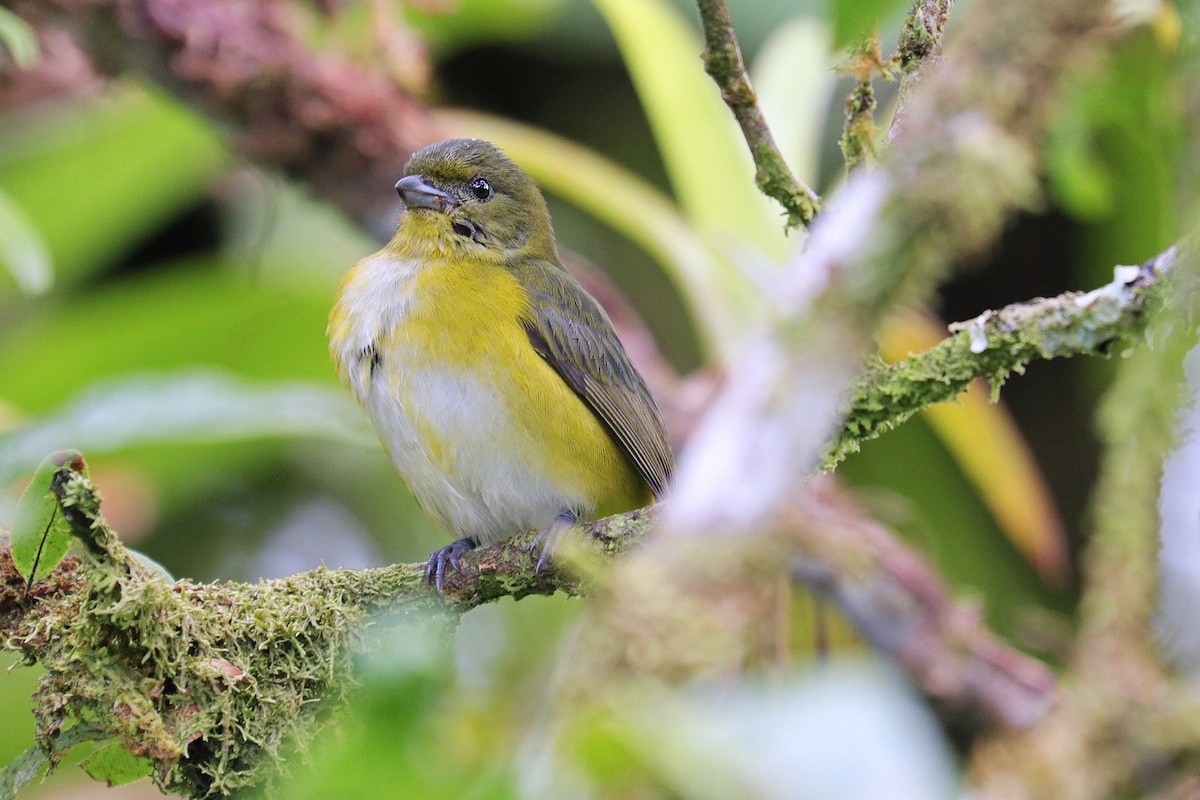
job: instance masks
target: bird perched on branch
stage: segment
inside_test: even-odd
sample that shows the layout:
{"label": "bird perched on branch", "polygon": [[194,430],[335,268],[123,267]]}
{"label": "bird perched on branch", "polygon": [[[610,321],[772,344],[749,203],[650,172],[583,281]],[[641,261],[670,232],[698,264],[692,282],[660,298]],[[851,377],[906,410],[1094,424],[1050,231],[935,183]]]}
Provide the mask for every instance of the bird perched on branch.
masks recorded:
{"label": "bird perched on branch", "polygon": [[368,413],[391,459],[419,504],[440,526],[462,538],[430,555],[426,576],[441,592],[447,567],[457,568],[466,549],[499,542],[522,529],[538,529],[538,570],[561,535],[578,519],[595,518],[640,507],[663,495],[674,468],[661,413],[600,306],[561,265],[545,201],[533,180],[489,142],[454,138],[414,153],[396,187],[404,204],[395,235],[383,249],[359,262],[344,276],[329,322],[330,349],[340,377]]}

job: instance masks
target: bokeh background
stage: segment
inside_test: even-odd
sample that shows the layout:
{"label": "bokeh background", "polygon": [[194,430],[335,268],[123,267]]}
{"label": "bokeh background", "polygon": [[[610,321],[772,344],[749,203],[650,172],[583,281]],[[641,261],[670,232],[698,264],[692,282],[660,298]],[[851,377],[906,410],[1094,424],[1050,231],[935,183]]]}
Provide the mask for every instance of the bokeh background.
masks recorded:
{"label": "bokeh background", "polygon": [[[10,54],[0,73],[0,529],[40,456],[60,446],[83,449],[105,500],[105,513],[124,539],[181,578],[248,581],[285,575],[319,565],[356,567],[421,559],[448,539],[416,507],[333,374],[324,339],[325,319],[340,275],[380,241],[284,178],[238,161],[227,148],[226,131],[168,93],[135,77],[39,91],[22,82]],[[628,186],[657,191],[684,227],[658,231],[666,239],[683,236],[737,270],[771,269],[801,238],[782,239],[782,217],[754,207],[774,233],[761,239],[707,229],[702,204],[741,214],[747,192],[693,159],[691,179],[679,176],[688,138],[703,137],[703,120],[664,106],[661,70],[700,71],[696,9],[682,0],[416,0],[339,8],[331,15],[301,10],[315,48],[338,49],[392,76],[453,116],[463,134],[505,132],[498,119],[524,125],[511,135],[517,159],[545,133],[571,141],[634,182],[614,184],[602,169],[551,154],[536,169],[547,193],[561,247],[610,276],[641,315],[666,359],[681,375],[715,365],[718,354],[678,271],[619,215],[641,203]],[[1002,413],[966,411],[954,435],[920,417],[865,447],[837,470],[880,516],[915,542],[960,593],[976,599],[991,624],[1018,645],[1052,655],[1072,621],[1074,572],[1097,455],[1091,414],[1110,373],[1111,361],[1036,363],[1004,386]],[[949,322],[1004,304],[1106,283],[1114,265],[1140,263],[1171,243],[1180,106],[1172,78],[1178,21],[1169,5],[1137,5],[1113,58],[1076,76],[1049,138],[1045,205],[1018,218],[990,257],[962,266],[933,311]],[[729,4],[768,115],[797,171],[824,195],[835,191],[845,172],[837,143],[850,79],[837,71],[847,3],[735,0]],[[480,687],[481,718],[519,720],[520,689],[548,679],[552,653],[581,601],[534,598],[475,610],[463,621],[453,665],[459,681]],[[29,745],[33,730],[26,702],[37,672],[23,667],[0,675],[0,763]],[[656,14],[694,41],[695,63],[659,64],[613,30],[652,23]],[[73,789],[79,773],[65,769],[36,792],[102,792],[95,784]],[[895,41],[904,5],[880,3],[884,47]],[[1041,563],[1013,542],[1022,540],[1066,557]],[[795,648],[809,648],[808,616],[796,614]],[[1028,466],[1012,465],[997,437],[1033,457]],[[893,88],[880,80],[880,124],[886,124]],[[1006,522],[1005,511],[1032,507],[1032,522]],[[965,465],[964,444],[984,461]],[[968,10],[962,1],[947,35]],[[388,195],[391,183],[362,189]],[[685,101],[695,83],[678,83]]]}

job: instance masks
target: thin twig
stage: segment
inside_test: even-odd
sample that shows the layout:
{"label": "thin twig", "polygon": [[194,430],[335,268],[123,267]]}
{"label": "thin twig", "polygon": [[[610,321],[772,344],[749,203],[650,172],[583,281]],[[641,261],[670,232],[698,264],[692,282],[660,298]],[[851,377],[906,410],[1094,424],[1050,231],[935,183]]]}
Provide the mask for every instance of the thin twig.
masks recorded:
{"label": "thin twig", "polygon": [[940,57],[942,39],[950,11],[953,5],[953,0],[916,0],[902,28],[896,53],[891,57],[904,76],[912,76],[923,66]]}
{"label": "thin twig", "polygon": [[919,80],[921,71],[941,59],[943,33],[955,0],[916,0],[903,25],[896,52],[891,56],[891,62],[901,74],[898,96],[895,110],[886,140],[890,142],[897,130],[899,121],[903,118],[909,94]]}
{"label": "thin twig", "polygon": [[850,171],[863,164],[875,159],[877,153],[874,114],[877,105],[873,83],[874,76],[887,74],[882,59],[878,33],[874,31],[853,47],[850,59],[843,69],[855,78],[855,88],[846,96],[843,134],[839,144],[842,151],[846,170]]}
{"label": "thin twig", "polygon": [[794,176],[775,143],[765,119],[757,104],[757,98],[743,61],[726,0],[697,0],[702,20],[706,45],[703,56],[706,71],[720,88],[722,97],[733,113],[749,146],[756,168],[756,182],[760,190],[780,203],[788,214],[788,228],[809,224],[820,209],[820,199],[814,191]]}

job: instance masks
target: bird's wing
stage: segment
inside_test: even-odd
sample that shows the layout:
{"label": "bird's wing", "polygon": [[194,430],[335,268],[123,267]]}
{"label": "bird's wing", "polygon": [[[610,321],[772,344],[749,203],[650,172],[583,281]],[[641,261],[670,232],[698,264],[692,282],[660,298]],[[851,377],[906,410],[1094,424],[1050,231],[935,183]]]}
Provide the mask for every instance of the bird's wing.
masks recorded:
{"label": "bird's wing", "polygon": [[548,362],[609,429],[625,450],[656,497],[663,497],[674,468],[674,462],[661,415],[641,376],[632,365],[607,316],[597,302],[559,265],[542,262],[539,269],[522,270],[525,286],[531,297],[531,312],[522,322],[535,351]]}

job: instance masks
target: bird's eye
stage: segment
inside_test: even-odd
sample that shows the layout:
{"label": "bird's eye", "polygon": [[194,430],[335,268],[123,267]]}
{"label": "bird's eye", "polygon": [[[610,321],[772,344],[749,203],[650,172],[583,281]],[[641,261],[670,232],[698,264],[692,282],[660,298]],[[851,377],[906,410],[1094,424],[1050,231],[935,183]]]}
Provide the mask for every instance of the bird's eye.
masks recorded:
{"label": "bird's eye", "polygon": [[480,201],[486,201],[491,199],[494,193],[491,185],[485,178],[477,177],[471,182],[469,187],[471,192],[476,199]]}

